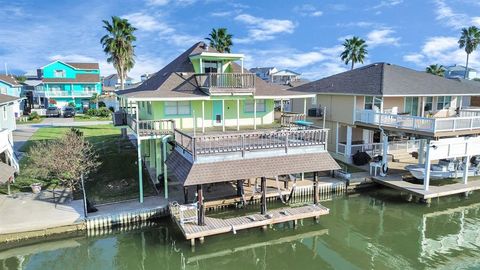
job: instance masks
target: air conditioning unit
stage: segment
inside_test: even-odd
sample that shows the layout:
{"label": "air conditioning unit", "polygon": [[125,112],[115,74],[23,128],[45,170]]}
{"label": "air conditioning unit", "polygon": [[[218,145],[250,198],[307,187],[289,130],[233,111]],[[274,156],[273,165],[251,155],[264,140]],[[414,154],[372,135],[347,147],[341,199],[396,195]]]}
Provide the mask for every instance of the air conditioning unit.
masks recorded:
{"label": "air conditioning unit", "polygon": [[308,116],[311,117],[323,117],[323,110],[319,108],[312,108],[308,110]]}

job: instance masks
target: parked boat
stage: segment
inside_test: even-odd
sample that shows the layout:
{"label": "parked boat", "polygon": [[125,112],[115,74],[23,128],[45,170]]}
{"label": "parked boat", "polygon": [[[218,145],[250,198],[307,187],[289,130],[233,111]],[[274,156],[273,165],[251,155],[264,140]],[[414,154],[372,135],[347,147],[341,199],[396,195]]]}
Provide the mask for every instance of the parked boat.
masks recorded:
{"label": "parked boat", "polygon": [[[430,180],[437,180],[451,178],[459,178],[463,177],[464,173],[464,163],[459,160],[452,159],[452,160],[443,159],[439,160],[438,164],[432,164],[430,172]],[[425,170],[424,165],[408,165],[404,168],[407,170],[417,179],[422,180],[425,178]],[[471,160],[468,172],[468,176],[476,176],[480,174],[478,166],[477,158],[476,157]]]}

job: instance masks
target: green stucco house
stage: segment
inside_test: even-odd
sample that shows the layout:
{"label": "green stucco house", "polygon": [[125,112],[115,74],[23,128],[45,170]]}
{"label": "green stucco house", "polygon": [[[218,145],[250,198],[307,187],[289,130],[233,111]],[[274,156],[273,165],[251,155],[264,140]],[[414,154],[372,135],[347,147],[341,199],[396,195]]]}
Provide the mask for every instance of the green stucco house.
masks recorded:
{"label": "green stucco house", "polygon": [[102,91],[102,86],[100,78],[100,72],[98,63],[75,63],[69,62],[55,61],[37,70],[37,72],[42,81],[40,85],[36,86],[33,96],[35,103],[44,106],[42,107],[55,106],[61,108],[73,102],[78,111],[88,107],[89,99],[95,94],[100,95]]}

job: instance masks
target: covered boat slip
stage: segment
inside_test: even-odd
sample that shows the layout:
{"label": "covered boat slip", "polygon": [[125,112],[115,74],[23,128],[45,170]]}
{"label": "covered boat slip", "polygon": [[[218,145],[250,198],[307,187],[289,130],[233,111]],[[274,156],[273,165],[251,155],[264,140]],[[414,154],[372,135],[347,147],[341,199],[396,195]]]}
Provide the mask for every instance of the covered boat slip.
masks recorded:
{"label": "covered boat slip", "polygon": [[[371,177],[375,182],[414,196],[427,201],[434,198],[457,194],[467,194],[472,191],[480,189],[480,185],[478,164],[472,163],[472,157],[480,155],[480,137],[458,137],[454,138],[442,139],[434,141],[429,141],[426,145],[425,163],[414,166],[406,166],[406,169],[410,169],[413,175],[418,179],[423,180],[423,184],[414,184],[403,180],[403,173],[394,173],[384,176],[377,176]],[[443,171],[438,171],[439,165],[435,165],[432,171],[432,161],[445,159],[452,160],[457,160],[458,166],[454,169],[445,167]],[[432,174],[440,175],[441,174],[445,175],[445,179],[459,179],[457,183],[441,185],[442,186],[431,185],[431,180],[435,178],[439,181],[447,181],[442,179],[438,180],[438,176],[432,177]],[[469,181],[469,177],[471,177],[473,181]]]}

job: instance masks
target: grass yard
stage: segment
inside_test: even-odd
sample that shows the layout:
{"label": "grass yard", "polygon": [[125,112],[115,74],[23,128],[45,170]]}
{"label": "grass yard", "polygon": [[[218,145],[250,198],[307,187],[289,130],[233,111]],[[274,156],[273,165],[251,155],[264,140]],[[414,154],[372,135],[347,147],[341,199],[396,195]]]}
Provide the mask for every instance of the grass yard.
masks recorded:
{"label": "grass yard", "polygon": [[[87,197],[92,201],[96,203],[104,203],[136,198],[138,197],[138,179],[137,152],[135,147],[128,140],[120,138],[121,130],[111,125],[96,125],[92,126],[77,127],[94,146],[99,158],[102,163],[97,172],[92,174],[86,184]],[[27,151],[32,146],[34,142],[42,140],[53,140],[63,135],[70,127],[47,127],[40,128],[22,148],[22,151]],[[16,182],[12,187],[12,191],[30,191],[29,185],[34,182],[41,182],[21,174],[16,178]],[[144,191],[145,195],[154,195],[154,190],[148,178],[148,175],[144,175]],[[28,166],[28,158],[21,159],[21,167]],[[0,193],[6,193],[6,187],[1,186]],[[74,197],[81,197],[81,192],[75,192]]]}
{"label": "grass yard", "polygon": [[100,117],[84,115],[75,115],[74,120],[76,122],[80,122],[97,121],[111,121],[112,119],[112,117],[111,116],[107,117]]}

